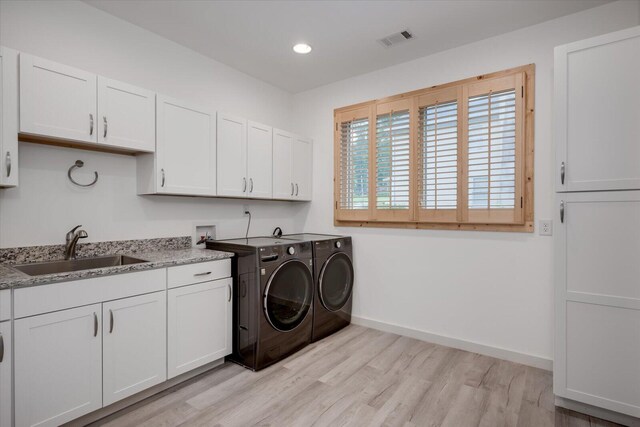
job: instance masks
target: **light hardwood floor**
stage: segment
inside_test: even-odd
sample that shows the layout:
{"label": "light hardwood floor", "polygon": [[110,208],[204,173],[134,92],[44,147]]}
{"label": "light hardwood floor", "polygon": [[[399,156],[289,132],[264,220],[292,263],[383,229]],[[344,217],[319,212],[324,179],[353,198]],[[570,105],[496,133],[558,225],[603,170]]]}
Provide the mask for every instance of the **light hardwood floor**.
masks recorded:
{"label": "light hardwood floor", "polygon": [[358,326],[352,325],[332,336],[311,345],[285,360],[267,369],[255,373],[234,364],[229,363],[102,420],[94,425],[123,426],[285,426],[500,426],[615,426],[610,423],[579,414],[554,408],[551,372]]}

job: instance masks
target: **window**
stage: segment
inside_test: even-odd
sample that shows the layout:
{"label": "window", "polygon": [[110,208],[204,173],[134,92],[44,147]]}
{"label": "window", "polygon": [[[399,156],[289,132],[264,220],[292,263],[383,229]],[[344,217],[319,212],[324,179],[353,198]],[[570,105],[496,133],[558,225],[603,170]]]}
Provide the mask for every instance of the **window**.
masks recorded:
{"label": "window", "polygon": [[533,89],[534,65],[521,67],[335,110],[335,225],[520,231],[533,231]]}

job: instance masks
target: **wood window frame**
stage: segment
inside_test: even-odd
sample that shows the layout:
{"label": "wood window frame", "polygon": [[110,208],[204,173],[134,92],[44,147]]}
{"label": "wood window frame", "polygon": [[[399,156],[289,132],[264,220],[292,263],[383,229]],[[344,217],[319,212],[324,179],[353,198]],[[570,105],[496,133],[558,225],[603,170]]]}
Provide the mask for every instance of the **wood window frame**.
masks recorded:
{"label": "wood window frame", "polygon": [[[522,66],[461,80],[340,108],[334,110],[334,226],[421,229],[468,230],[515,232],[534,232],[534,144],[535,64]],[[468,124],[468,104],[469,96],[504,86],[503,82],[515,79],[516,96],[520,95],[522,101],[516,103],[516,175],[515,204],[514,209],[503,213],[496,209],[490,216],[477,211],[469,213],[467,196],[468,184],[467,166]],[[420,107],[434,101],[445,102],[454,96],[458,103],[458,119],[457,206],[453,215],[451,210],[420,209],[419,203],[418,126]],[[410,181],[410,207],[408,211],[389,210],[385,212],[376,208],[376,121],[379,108],[383,110],[405,108],[407,104],[410,109],[411,144]],[[363,118],[366,114],[369,119],[369,179],[368,210],[339,209],[340,185],[340,124],[349,118]]]}

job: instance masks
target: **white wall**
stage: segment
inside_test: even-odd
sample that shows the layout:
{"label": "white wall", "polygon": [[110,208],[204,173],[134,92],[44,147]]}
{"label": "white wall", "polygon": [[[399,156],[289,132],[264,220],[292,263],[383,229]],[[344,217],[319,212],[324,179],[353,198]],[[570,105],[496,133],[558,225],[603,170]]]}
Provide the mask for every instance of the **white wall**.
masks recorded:
{"label": "white wall", "polygon": [[[292,99],[290,94],[80,2],[68,1],[1,1],[0,6],[0,44],[22,51],[146,88],[168,95],[286,129],[290,127]],[[0,190],[0,247],[61,243],[67,230],[77,224],[83,224],[91,241],[165,236],[190,235],[193,221],[214,221],[218,223],[218,237],[244,236],[247,218],[243,216],[243,201],[155,196],[140,197],[136,195],[135,174],[136,163],[133,157],[21,143],[20,150],[20,188]],[[270,233],[277,224],[287,231],[293,231],[294,218],[303,205],[286,202],[247,202],[253,213],[252,234]],[[97,186],[88,190],[75,187],[67,181],[66,172],[76,159],[85,160],[85,168],[79,172],[79,180],[85,173],[88,180],[94,169],[100,173],[100,180]]]}
{"label": "white wall", "polygon": [[[387,229],[333,227],[332,197],[333,162],[332,137],[333,109],[356,103],[530,63],[536,64],[535,121],[535,220],[552,218],[553,183],[551,130],[552,116],[551,107],[554,46],[639,24],[640,3],[634,0],[616,2],[503,35],[339,82],[296,95],[294,105],[296,130],[314,139],[314,199],[311,205],[304,207],[299,220],[305,230],[353,235],[356,282],[353,315],[453,338],[509,350],[544,359],[552,359],[553,335],[552,238],[535,234]],[[418,38],[411,43],[429,42]]]}

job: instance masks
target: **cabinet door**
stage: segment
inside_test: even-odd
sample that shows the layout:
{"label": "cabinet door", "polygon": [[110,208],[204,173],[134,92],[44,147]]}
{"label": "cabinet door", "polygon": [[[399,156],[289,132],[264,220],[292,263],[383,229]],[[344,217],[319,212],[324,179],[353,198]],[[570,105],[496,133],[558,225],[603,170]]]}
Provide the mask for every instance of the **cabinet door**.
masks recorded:
{"label": "cabinet door", "polygon": [[221,113],[217,113],[217,194],[221,196],[241,197],[245,197],[248,191],[247,164],[247,123],[246,119]]}
{"label": "cabinet door", "polygon": [[[580,191],[640,189],[640,88],[637,78],[640,73],[640,26],[559,47],[555,50],[555,141],[557,149],[557,191]],[[564,168],[564,181],[561,175]]]}
{"label": "cabinet door", "polygon": [[290,200],[294,198],[295,188],[292,177],[292,148],[294,139],[294,135],[285,131],[274,129],[273,134],[273,199],[281,199]]}
{"label": "cabinet door", "polygon": [[14,321],[15,371],[15,426],[57,426],[102,407],[102,339],[100,326],[101,304],[87,306],[21,319]]}
{"label": "cabinet door", "polygon": [[7,187],[18,185],[18,67],[18,56],[17,52],[6,48],[0,47],[0,186]]}
{"label": "cabinet door", "polygon": [[12,424],[12,404],[11,363],[12,345],[11,326],[10,322],[6,321],[0,323],[0,427],[10,427]]}
{"label": "cabinet door", "polygon": [[312,186],[312,160],[313,148],[311,140],[298,137],[296,137],[293,144],[292,157],[292,172],[295,189],[294,198],[300,200],[311,200]]}
{"label": "cabinet door", "polygon": [[272,162],[273,150],[273,131],[271,127],[250,121],[248,124],[248,177],[249,181],[248,196],[252,198],[258,198],[271,199],[273,195],[272,182],[272,176],[273,166]]}
{"label": "cabinet door", "polygon": [[166,291],[154,293],[103,303],[103,402],[106,406],[162,382],[166,380]]}
{"label": "cabinet door", "polygon": [[145,152],[155,152],[155,93],[130,85],[98,76],[98,142],[102,144]]}
{"label": "cabinet door", "polygon": [[227,278],[168,290],[168,378],[172,378],[225,356],[232,352],[232,312],[231,308],[232,292],[232,278]]}
{"label": "cabinet door", "polygon": [[70,67],[25,54],[20,54],[20,132],[43,136],[87,142],[97,142],[97,118],[96,113],[97,103],[96,75]]}
{"label": "cabinet door", "polygon": [[193,106],[158,95],[157,104],[156,188],[158,193],[209,196],[216,195],[216,148],[215,115],[205,108]]}
{"label": "cabinet door", "polygon": [[554,369],[554,391],[559,396],[634,416],[640,416],[640,288],[638,284],[640,269],[638,258],[640,251],[640,191],[605,192],[558,194],[555,237],[556,291],[556,337]]}

